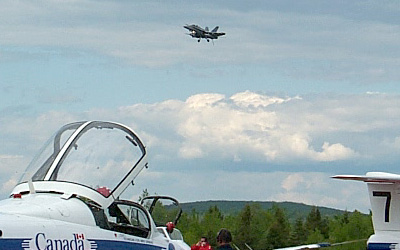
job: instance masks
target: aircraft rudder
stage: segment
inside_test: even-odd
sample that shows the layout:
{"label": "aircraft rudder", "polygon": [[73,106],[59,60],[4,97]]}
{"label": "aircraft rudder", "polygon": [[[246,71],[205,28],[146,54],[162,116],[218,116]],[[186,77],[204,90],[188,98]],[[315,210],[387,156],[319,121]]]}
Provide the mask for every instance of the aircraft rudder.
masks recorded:
{"label": "aircraft rudder", "polygon": [[396,211],[400,211],[400,185],[396,183],[377,183],[367,182],[368,190],[371,206],[372,214],[372,218],[375,231],[400,231],[400,214]]}
{"label": "aircraft rudder", "polygon": [[219,26],[217,26],[211,31],[213,32],[217,32],[217,31],[219,28]]}

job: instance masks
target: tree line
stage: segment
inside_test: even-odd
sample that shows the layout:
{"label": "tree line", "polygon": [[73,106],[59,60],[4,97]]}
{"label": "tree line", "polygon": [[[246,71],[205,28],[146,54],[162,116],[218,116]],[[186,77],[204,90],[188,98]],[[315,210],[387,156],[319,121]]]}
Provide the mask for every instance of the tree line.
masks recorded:
{"label": "tree line", "polygon": [[[241,249],[248,249],[248,245],[253,249],[273,249],[291,246],[325,242],[334,243],[363,239],[367,239],[373,232],[371,215],[366,215],[356,211],[350,213],[346,211],[342,214],[329,217],[321,215],[318,207],[313,207],[309,213],[305,218],[299,217],[291,223],[284,209],[280,208],[277,204],[270,209],[263,209],[257,204],[247,204],[237,215],[224,215],[217,206],[211,206],[206,212],[201,214],[193,210],[189,213],[183,213],[179,221],[178,226],[182,233],[186,242],[191,245],[196,243],[203,236],[208,238],[212,246],[216,246],[216,236],[218,231],[222,228],[228,228],[232,233],[234,238],[233,243]],[[366,240],[348,245],[342,245],[334,248],[337,249],[366,249]]]}

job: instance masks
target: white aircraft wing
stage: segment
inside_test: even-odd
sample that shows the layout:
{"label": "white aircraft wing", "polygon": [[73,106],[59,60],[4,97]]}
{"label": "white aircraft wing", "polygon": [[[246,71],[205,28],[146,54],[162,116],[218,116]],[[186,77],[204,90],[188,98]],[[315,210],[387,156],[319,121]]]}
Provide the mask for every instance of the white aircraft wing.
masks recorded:
{"label": "white aircraft wing", "polygon": [[316,244],[313,244],[297,246],[283,248],[275,249],[276,250],[298,250],[313,249],[317,249],[331,246],[331,244],[327,243],[320,243]]}
{"label": "white aircraft wing", "polygon": [[381,172],[369,172],[365,175],[339,175],[333,176],[331,177],[337,179],[352,180],[368,182],[376,182],[380,183],[384,182],[389,183],[400,183],[400,175],[396,174]]}
{"label": "white aircraft wing", "polygon": [[361,239],[357,240],[354,240],[329,244],[331,243],[321,243],[305,245],[289,247],[285,248],[274,249],[277,250],[301,250],[312,249],[316,249],[330,247],[338,246],[343,245],[359,242],[364,241],[366,241],[366,239]]}

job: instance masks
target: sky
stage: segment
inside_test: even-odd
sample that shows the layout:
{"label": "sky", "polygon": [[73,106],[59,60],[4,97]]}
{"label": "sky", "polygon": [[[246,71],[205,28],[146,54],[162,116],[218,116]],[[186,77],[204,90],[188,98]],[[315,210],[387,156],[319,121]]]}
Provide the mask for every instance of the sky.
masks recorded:
{"label": "sky", "polygon": [[[364,174],[369,171],[399,172],[400,151],[400,1],[238,1],[158,1],[52,0],[26,1],[4,0],[0,9],[0,155],[0,197],[7,197],[30,161],[47,139],[61,126],[70,122],[85,120],[109,120],[123,123],[133,128],[143,140],[149,152],[149,167],[137,178],[135,188],[138,193],[147,188],[150,193],[171,195],[183,202],[206,200],[290,201],[335,208],[368,212],[369,204],[366,184],[330,179],[335,174]],[[213,42],[198,41],[187,35],[186,24],[195,24],[212,29],[217,25],[226,35]]]}

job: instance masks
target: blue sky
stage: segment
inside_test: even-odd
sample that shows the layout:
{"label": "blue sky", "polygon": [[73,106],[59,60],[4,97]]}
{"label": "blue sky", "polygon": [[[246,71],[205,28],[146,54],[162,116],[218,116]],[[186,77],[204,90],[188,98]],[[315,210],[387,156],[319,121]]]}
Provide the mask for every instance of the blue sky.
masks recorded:
{"label": "blue sky", "polygon": [[[150,167],[138,181],[137,187],[162,194],[171,194],[184,201],[216,199],[255,200],[286,200],[340,208],[367,210],[369,206],[365,184],[331,180],[328,176],[344,173],[362,174],[368,171],[398,171],[400,144],[400,72],[400,3],[396,1],[171,1],[16,1],[6,0],[0,10],[0,124],[1,128],[0,173],[4,184],[1,190],[3,196],[10,192],[17,176],[24,168],[44,141],[62,124],[78,120],[95,119],[114,120],[132,126],[144,139],[150,151]],[[192,23],[212,28],[218,25],[226,35],[213,43],[199,42],[187,35],[183,25]]]}

